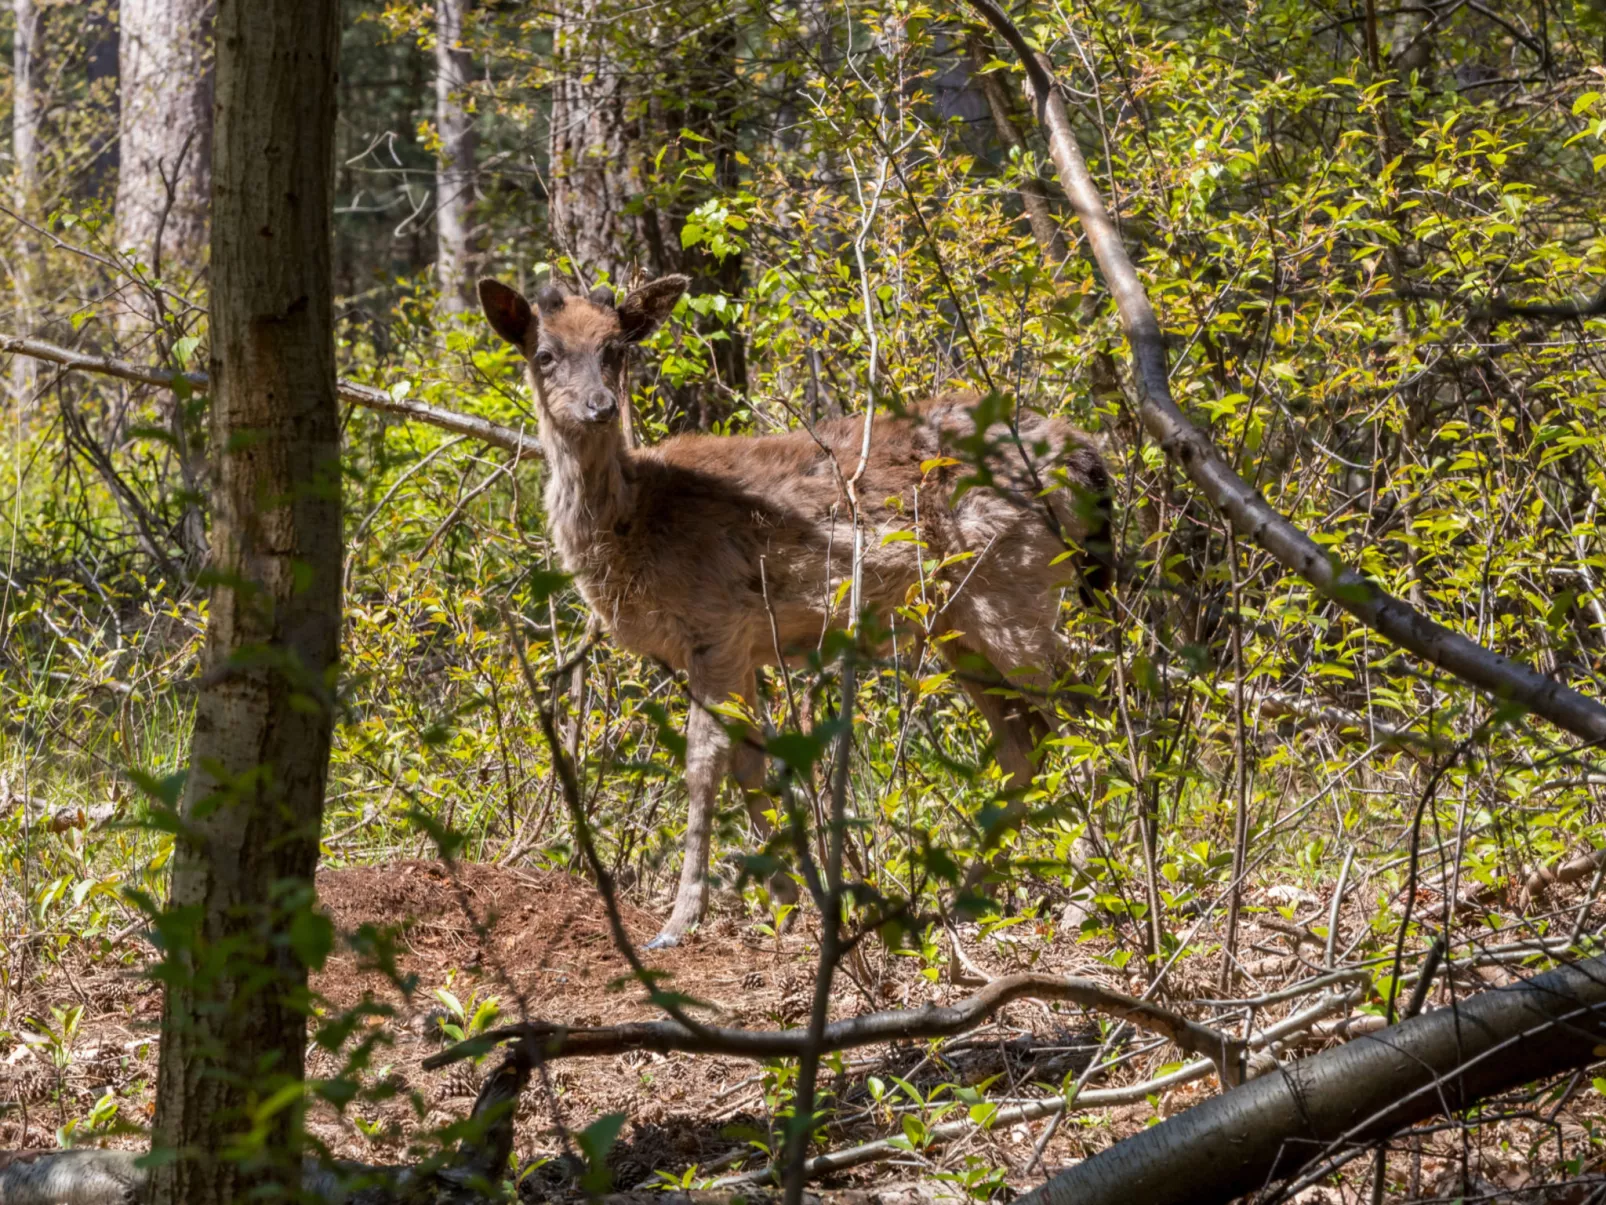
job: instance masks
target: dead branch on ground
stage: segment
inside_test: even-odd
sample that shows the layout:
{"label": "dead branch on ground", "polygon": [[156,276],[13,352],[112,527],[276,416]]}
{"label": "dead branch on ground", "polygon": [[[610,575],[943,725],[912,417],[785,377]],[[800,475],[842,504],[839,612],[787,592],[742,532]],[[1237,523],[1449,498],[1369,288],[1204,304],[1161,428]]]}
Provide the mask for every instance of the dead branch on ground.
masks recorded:
{"label": "dead branch on ground", "polygon": [[[1107,989],[1091,980],[1026,973],[999,978],[957,1005],[880,1012],[829,1023],[822,1034],[822,1053],[894,1041],[946,1037],[972,1029],[1012,1001],[1026,997],[1066,1001],[1128,1022],[1165,1037],[1184,1051],[1210,1060],[1226,1084],[1236,1083],[1244,1042],[1150,1002]],[[707,1025],[694,1032],[674,1020],[573,1029],[549,1022],[529,1022],[499,1028],[430,1056],[422,1065],[429,1070],[484,1053],[491,1045],[508,1040],[534,1044],[543,1058],[596,1057],[637,1050],[724,1055],[757,1059],[798,1056],[810,1041],[806,1029],[762,1030]]]}

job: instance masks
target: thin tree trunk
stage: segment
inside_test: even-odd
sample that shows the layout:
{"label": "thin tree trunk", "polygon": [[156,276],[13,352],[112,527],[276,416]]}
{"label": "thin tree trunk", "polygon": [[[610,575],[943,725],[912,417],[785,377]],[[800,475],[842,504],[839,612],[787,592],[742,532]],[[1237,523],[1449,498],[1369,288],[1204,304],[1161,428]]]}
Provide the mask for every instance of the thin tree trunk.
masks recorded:
{"label": "thin tree trunk", "polygon": [[[37,92],[38,55],[43,13],[35,0],[14,0],[15,29],[13,51],[13,121],[12,140],[13,174],[12,201],[18,212],[28,214],[31,209],[37,184],[38,128],[40,109]],[[31,334],[33,319],[32,279],[38,248],[28,231],[17,228],[9,253],[17,327]],[[11,386],[19,408],[32,396],[37,379],[37,364],[24,358],[15,358],[11,370]]]}
{"label": "thin tree trunk", "polygon": [[461,45],[466,0],[436,0],[436,122],[440,145],[436,175],[437,201],[437,267],[442,307],[454,313],[468,309],[477,248],[472,227],[477,139],[472,116],[464,106],[463,93],[473,71],[470,55]]}
{"label": "thin tree trunk", "polygon": [[118,135],[119,31],[114,0],[99,0],[86,23],[86,32],[90,40],[86,58],[86,78],[90,103],[104,116],[104,125],[97,123],[94,130],[100,146],[80,188],[81,194],[93,198],[103,197],[109,187],[114,187],[119,161]]}
{"label": "thin tree trunk", "polygon": [[[982,70],[993,56],[989,38],[975,30],[966,40],[971,62],[971,74],[988,105],[996,132],[1007,150],[1026,156],[1031,149],[1015,121],[1006,89],[997,73]],[[1035,241],[1052,264],[1057,265],[1068,259],[1068,249],[1059,223],[1053,212],[1046,185],[1034,175],[1021,179],[1018,190]]]}
{"label": "thin tree trunk", "polygon": [[[213,86],[211,40],[214,0],[121,0],[119,19],[119,174],[114,206],[117,243],[154,274],[177,277],[200,270],[206,248],[213,112]],[[150,301],[131,296],[130,307],[148,320],[153,315]]]}
{"label": "thin tree trunk", "polygon": [[[158,922],[167,984],[152,1148],[179,1156],[153,1170],[149,1200],[160,1205],[202,1205],[243,1200],[270,1185],[290,1197],[300,1177],[300,1106],[293,1102],[264,1120],[253,1115],[262,1102],[303,1078],[307,970],[327,952],[327,924],[310,910],[331,732],[340,618],[341,519],[338,415],[332,327],[331,235],[335,79],[339,42],[339,0],[305,0],[269,5],[253,0],[220,0],[217,12],[217,130],[213,156],[211,354],[215,569],[188,777],[174,855],[171,906]],[[251,1162],[234,1153],[255,1125],[261,1144]]]}

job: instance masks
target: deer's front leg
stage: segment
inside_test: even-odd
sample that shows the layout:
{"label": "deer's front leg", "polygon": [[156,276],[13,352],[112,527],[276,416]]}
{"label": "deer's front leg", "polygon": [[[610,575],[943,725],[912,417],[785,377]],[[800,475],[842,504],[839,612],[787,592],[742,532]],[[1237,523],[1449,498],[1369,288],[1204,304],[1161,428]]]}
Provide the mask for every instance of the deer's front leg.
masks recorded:
{"label": "deer's front leg", "polygon": [[648,950],[675,946],[702,919],[707,901],[711,836],[720,786],[728,771],[731,758],[731,740],[720,718],[709,710],[710,695],[694,693],[687,729],[686,777],[690,800],[680,883],[671,916],[659,934],[648,945]]}

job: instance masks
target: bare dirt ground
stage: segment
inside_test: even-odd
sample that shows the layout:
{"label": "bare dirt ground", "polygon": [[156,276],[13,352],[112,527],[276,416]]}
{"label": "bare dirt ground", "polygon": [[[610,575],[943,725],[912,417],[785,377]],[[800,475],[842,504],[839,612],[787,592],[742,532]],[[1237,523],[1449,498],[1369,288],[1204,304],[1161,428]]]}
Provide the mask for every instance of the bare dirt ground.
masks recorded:
{"label": "bare dirt ground", "polygon": [[[341,935],[365,925],[398,927],[397,968],[413,989],[405,991],[344,942],[313,982],[327,1016],[370,1001],[390,1006],[394,1015],[375,1023],[386,1041],[366,1079],[395,1089],[389,1100],[314,1110],[311,1128],[338,1155],[375,1163],[404,1161],[415,1139],[468,1113],[480,1079],[471,1064],[424,1072],[421,1062],[444,1046],[440,1022],[456,1020],[436,992],[446,988],[468,1015],[493,998],[504,1024],[524,1016],[579,1026],[657,1017],[613,945],[600,899],[589,883],[561,874],[489,866],[414,861],[320,872],[319,895]],[[118,947],[98,940],[67,948],[16,979],[0,1048],[0,1149],[57,1145],[58,1129],[113,1089],[120,1117],[137,1125],[149,1120],[161,995],[140,973],[150,949],[131,935]],[[764,1162],[752,1143],[774,1136],[762,1067],[739,1059],[643,1053],[553,1063],[548,1086],[533,1081],[519,1111],[516,1151],[533,1168],[528,1190],[565,1179],[565,1137],[612,1111],[629,1118],[609,1161],[618,1189],[652,1185],[695,1168],[698,1179]],[[927,1045],[850,1052],[825,1078],[843,1120],[829,1137],[833,1147],[896,1134],[903,1116],[871,1099],[867,1079],[900,1076],[923,1094],[940,1084],[987,1084],[992,1099],[1045,1096],[1083,1064],[1096,1041],[1091,1019],[1068,1007],[1022,1000],[933,1059]],[[720,1024],[769,1027],[798,1024],[807,1013],[815,955],[808,917],[779,939],[758,935],[744,919],[717,915],[683,947],[647,956],[673,989],[691,995]],[[838,1188],[923,1177],[985,1164],[1002,1170],[1017,1190],[1213,1093],[1213,1078],[1122,1108],[1076,1117],[1057,1127],[1035,1168],[1032,1155],[1048,1123],[997,1127],[923,1155],[911,1154],[837,1177]],[[1601,1101],[1585,1082],[1547,1120],[1502,1122],[1500,1139],[1465,1148],[1453,1133],[1414,1156],[1422,1200],[1457,1175],[1470,1148],[1479,1178],[1494,1187],[1532,1192],[1556,1175],[1563,1130],[1570,1159],[1595,1148]],[[919,960],[875,951],[855,960],[839,978],[832,1012],[843,1015],[957,999],[974,989],[923,975]],[[1094,961],[1095,948],[1026,924],[969,953],[984,970],[1090,974],[1129,992],[1142,987]],[[1298,973],[1299,944],[1273,911],[1267,929],[1248,923],[1244,949],[1264,974]],[[24,1026],[61,1028],[60,1015],[82,1006],[75,1033],[55,1047],[16,1039]],[[1103,1086],[1148,1078],[1180,1055],[1164,1047],[1148,1051]],[[659,917],[625,903],[624,925],[639,944],[656,933]],[[308,1056],[309,1076],[331,1076],[341,1067],[335,1055],[313,1047]],[[1175,983],[1173,1001],[1213,994],[1214,983]]]}

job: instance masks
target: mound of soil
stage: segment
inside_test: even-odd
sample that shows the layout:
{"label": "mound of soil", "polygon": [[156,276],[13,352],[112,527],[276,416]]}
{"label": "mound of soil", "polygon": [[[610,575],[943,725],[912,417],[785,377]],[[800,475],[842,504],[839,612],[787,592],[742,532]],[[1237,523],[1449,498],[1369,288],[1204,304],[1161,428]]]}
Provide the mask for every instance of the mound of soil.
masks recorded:
{"label": "mound of soil", "polygon": [[[564,874],[488,865],[408,861],[382,866],[320,871],[318,897],[344,939],[312,982],[328,1017],[360,1005],[386,1005],[391,1014],[375,1023],[384,1044],[366,1081],[392,1090],[389,1100],[356,1102],[343,1114],[322,1104],[313,1110],[310,1127],[338,1155],[373,1162],[401,1161],[420,1137],[466,1115],[478,1089],[481,1071],[468,1062],[426,1073],[420,1063],[451,1040],[442,1030],[493,1000],[501,1024],[523,1016],[580,1026],[658,1017],[614,946],[602,900],[591,884]],[[743,1060],[643,1053],[554,1063],[520,1103],[516,1149],[525,1159],[554,1161],[532,1174],[531,1187],[567,1179],[562,1133],[578,1131],[606,1113],[623,1112],[629,1120],[610,1159],[620,1189],[653,1183],[657,1172],[732,1165],[738,1155],[757,1157],[751,1141],[772,1139],[761,1069]],[[51,1008],[85,1007],[65,1067],[57,1067],[24,1045],[0,1042],[0,1099],[17,1100],[23,1108],[0,1116],[0,1148],[54,1145],[56,1129],[112,1088],[123,1118],[144,1123],[152,1107],[161,994],[140,974],[143,957],[85,948],[71,948],[32,981],[11,1011],[13,1018],[51,1018]],[[809,921],[778,939],[758,936],[729,918],[715,920],[676,949],[643,955],[670,987],[697,999],[708,1019],[730,1025],[775,1026],[801,1023],[811,999],[814,948]],[[873,977],[841,975],[833,1013],[845,1014],[951,998],[964,990],[925,982],[909,959],[881,958]],[[906,1050],[864,1054],[835,1085],[844,1103],[865,1104],[864,1078],[871,1070],[932,1081],[930,1060]],[[622,902],[622,922],[638,949],[658,930],[661,917]],[[379,969],[363,930],[390,934],[395,975]],[[1031,1055],[1019,1036],[986,1056],[1029,1070]],[[307,1055],[309,1077],[339,1073],[343,1059],[313,1046]],[[1053,1037],[1063,1063],[1066,1037],[1062,1029]]]}

